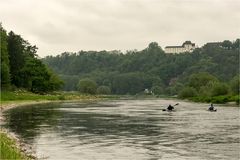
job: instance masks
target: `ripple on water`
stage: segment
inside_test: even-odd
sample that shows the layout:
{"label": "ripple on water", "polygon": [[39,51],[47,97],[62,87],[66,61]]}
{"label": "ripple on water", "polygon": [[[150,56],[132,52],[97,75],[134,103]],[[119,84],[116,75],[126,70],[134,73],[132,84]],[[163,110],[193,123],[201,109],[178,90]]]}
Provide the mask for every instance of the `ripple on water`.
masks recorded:
{"label": "ripple on water", "polygon": [[[240,129],[239,118],[239,108],[233,107],[218,107],[218,112],[207,112],[208,105],[199,103],[181,102],[174,100],[121,100],[119,101],[112,101],[85,103],[70,103],[48,104],[26,107],[12,109],[4,113],[6,120],[4,126],[9,128],[25,139],[30,144],[34,147],[38,156],[50,159],[135,159],[142,159],[187,160],[224,160],[228,159],[235,160],[239,159],[239,152],[240,148],[239,143],[240,139],[239,134]],[[177,103],[181,104],[176,107],[177,112],[164,112],[161,110],[169,104],[175,104]]]}

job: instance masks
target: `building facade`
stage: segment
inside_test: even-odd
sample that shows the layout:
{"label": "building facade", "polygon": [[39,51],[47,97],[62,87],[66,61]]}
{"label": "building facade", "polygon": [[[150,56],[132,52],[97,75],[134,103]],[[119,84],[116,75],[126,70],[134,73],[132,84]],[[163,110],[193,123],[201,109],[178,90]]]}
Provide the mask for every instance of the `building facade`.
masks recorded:
{"label": "building facade", "polygon": [[175,53],[175,54],[187,52],[192,52],[196,47],[195,48],[195,43],[193,43],[190,41],[186,41],[181,45],[183,46],[166,46],[165,49],[165,53]]}

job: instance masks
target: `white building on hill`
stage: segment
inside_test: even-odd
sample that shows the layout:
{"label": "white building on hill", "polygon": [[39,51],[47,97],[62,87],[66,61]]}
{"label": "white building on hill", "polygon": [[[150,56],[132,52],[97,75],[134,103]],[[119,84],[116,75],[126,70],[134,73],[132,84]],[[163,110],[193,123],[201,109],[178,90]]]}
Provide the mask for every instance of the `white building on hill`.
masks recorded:
{"label": "white building on hill", "polygon": [[195,43],[191,43],[191,41],[186,41],[181,45],[183,46],[166,46],[165,49],[165,53],[178,53],[191,52],[196,48],[195,45]]}

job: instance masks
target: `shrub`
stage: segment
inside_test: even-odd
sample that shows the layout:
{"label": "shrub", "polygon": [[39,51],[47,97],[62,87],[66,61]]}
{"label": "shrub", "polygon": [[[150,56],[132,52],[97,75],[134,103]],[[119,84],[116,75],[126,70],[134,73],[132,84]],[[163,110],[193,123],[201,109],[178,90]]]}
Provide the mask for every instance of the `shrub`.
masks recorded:
{"label": "shrub", "polygon": [[195,89],[191,87],[187,87],[183,89],[182,89],[179,94],[178,97],[181,98],[186,98],[193,97],[197,95],[197,93],[196,89]]}
{"label": "shrub", "polygon": [[233,95],[238,95],[239,94],[240,86],[240,75],[238,75],[234,77],[230,82],[231,92],[232,90]]}
{"label": "shrub", "polygon": [[60,100],[65,100],[66,99],[64,95],[61,95],[57,98]]}
{"label": "shrub", "polygon": [[111,89],[107,86],[101,86],[97,88],[97,94],[101,94],[106,95],[111,94]]}
{"label": "shrub", "polygon": [[189,79],[189,86],[194,88],[198,90],[199,89],[203,86],[205,86],[210,82],[218,82],[218,79],[212,75],[206,72],[199,72],[201,73],[193,74],[191,75]]}
{"label": "shrub", "polygon": [[163,94],[163,92],[164,92],[162,87],[158,86],[153,86],[152,89],[151,89],[154,94],[157,95]]}
{"label": "shrub", "polygon": [[211,96],[214,96],[227,95],[229,91],[229,87],[224,83],[215,83],[212,87],[211,92]]}
{"label": "shrub", "polygon": [[211,102],[214,103],[220,103],[218,104],[229,102],[229,97],[227,96],[215,96],[217,97],[212,97],[212,98]]}
{"label": "shrub", "polygon": [[80,80],[77,87],[80,92],[83,93],[92,94],[96,94],[97,86],[96,82],[90,79],[84,79]]}

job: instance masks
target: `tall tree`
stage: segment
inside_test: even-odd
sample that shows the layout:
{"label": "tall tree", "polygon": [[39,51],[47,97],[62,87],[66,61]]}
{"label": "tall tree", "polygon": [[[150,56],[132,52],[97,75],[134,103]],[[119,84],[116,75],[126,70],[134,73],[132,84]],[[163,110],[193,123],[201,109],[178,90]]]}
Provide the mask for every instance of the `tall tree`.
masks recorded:
{"label": "tall tree", "polygon": [[1,65],[1,89],[8,89],[8,88],[10,85],[10,79],[9,62],[9,58],[7,44],[7,36],[6,32],[3,28],[1,22],[0,25],[0,49]]}
{"label": "tall tree", "polygon": [[8,48],[10,63],[10,72],[12,76],[11,81],[11,83],[17,87],[22,87],[22,83],[23,84],[21,77],[20,79],[20,71],[23,67],[25,62],[24,49],[25,48],[23,44],[24,44],[24,40],[18,35],[11,31],[8,36]]}

